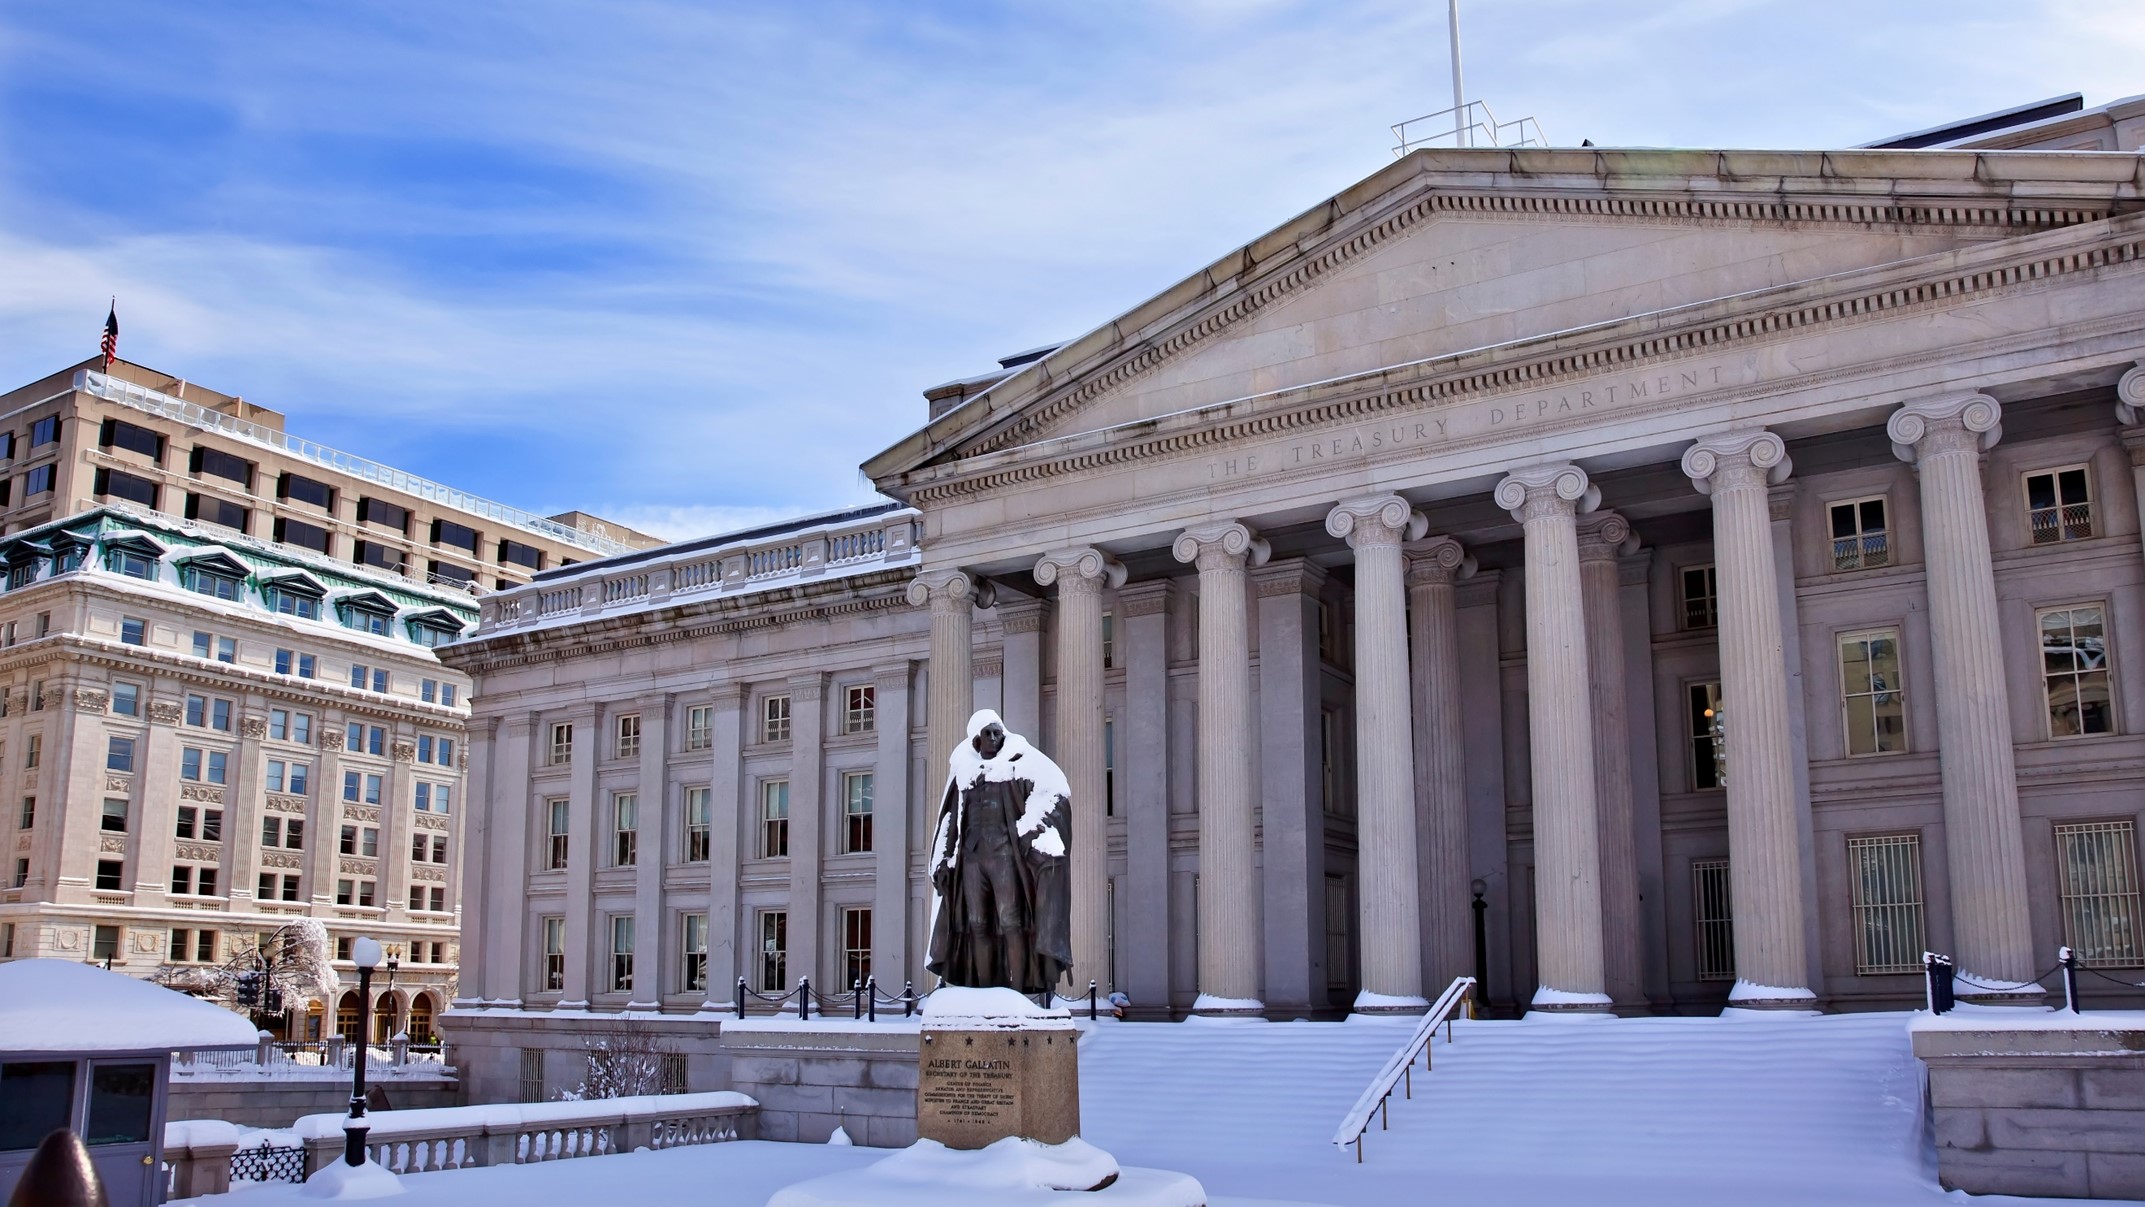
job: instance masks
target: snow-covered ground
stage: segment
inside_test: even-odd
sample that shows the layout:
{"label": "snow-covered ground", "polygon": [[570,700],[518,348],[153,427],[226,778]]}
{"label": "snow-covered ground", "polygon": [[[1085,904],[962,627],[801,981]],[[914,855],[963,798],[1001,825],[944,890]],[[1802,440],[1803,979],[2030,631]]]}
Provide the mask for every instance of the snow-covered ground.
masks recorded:
{"label": "snow-covered ground", "polygon": [[[1080,1047],[1085,1137],[1127,1165],[1182,1170],[1200,1179],[1218,1207],[1285,1202],[1369,1207],[1454,1200],[1557,1207],[1721,1203],[1758,1207],[1840,1204],[1890,1207],[1966,1201],[1939,1189],[1924,1136],[1919,1069],[1909,1050],[1905,1015],[1886,1014],[1787,1019],[1681,1019],[1458,1023],[1453,1045],[1435,1044],[1436,1071],[1414,1076],[1414,1099],[1394,1098],[1388,1131],[1371,1125],[1361,1166],[1330,1137],[1355,1096],[1408,1033],[1406,1022],[1105,1024]],[[721,1201],[756,1205],[790,1182],[869,1164],[886,1155],[871,1149],[744,1142],[520,1167],[406,1176],[405,1207],[511,1203],[519,1207],[580,1207],[590,1201],[705,1201],[709,1187],[723,1187]],[[290,1186],[238,1192],[221,1207],[263,1207],[304,1202]],[[1988,1198],[1974,1203],[2077,1202]]]}

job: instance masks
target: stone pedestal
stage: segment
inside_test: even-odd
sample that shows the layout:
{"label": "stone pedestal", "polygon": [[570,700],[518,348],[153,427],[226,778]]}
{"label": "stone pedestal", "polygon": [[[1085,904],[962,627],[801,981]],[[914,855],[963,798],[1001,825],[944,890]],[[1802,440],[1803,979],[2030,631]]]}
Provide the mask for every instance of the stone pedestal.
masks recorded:
{"label": "stone pedestal", "polygon": [[1010,1136],[1056,1145],[1079,1135],[1080,1117],[1076,1048],[1078,1033],[1067,1011],[1042,1008],[1012,990],[943,986],[926,1001],[918,1054],[917,1135],[957,1150],[978,1150]]}

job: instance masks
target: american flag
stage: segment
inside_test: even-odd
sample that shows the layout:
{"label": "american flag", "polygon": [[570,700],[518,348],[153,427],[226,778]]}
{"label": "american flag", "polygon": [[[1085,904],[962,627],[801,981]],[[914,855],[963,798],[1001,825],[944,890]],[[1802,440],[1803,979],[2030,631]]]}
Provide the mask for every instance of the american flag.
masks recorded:
{"label": "american flag", "polygon": [[116,299],[115,297],[106,322],[101,342],[101,347],[105,369],[109,370],[116,357],[119,329],[116,313]]}

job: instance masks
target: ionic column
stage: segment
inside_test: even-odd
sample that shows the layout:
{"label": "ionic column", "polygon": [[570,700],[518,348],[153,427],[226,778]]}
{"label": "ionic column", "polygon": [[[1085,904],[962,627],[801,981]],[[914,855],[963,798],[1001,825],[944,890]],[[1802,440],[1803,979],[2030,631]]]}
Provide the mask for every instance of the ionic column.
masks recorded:
{"label": "ionic column", "polygon": [[1085,547],[1048,553],[1036,563],[1033,574],[1041,586],[1058,586],[1056,682],[1056,750],[1051,752],[1067,776],[1072,795],[1070,869],[1070,930],[1073,964],[1061,989],[1068,997],[1083,994],[1088,980],[1108,980],[1107,869],[1102,632],[1102,591],[1123,585],[1126,569],[1102,550]]}
{"label": "ionic column", "polygon": [[1346,539],[1355,553],[1357,781],[1362,986],[1353,1009],[1363,1013],[1415,1011],[1429,1006],[1423,992],[1412,713],[1407,657],[1407,621],[1401,543],[1422,536],[1427,522],[1399,495],[1383,495],[1342,501],[1325,518],[1328,533]]}
{"label": "ionic column", "polygon": [[[1980,453],[2000,439],[2001,404],[1984,394],[1962,394],[1910,402],[1894,413],[1886,427],[1896,454],[1918,468],[1924,531],[1925,579],[1932,627],[1942,789],[1958,973],[1960,996],[2037,1001],[2040,987],[2026,983],[2034,974],[2027,887],[2002,645],[1980,468]],[[1973,982],[2019,986],[2016,992],[1991,994]]]}
{"label": "ionic column", "polygon": [[1246,568],[1263,563],[1270,553],[1267,543],[1242,523],[1228,522],[1185,530],[1172,547],[1179,562],[1196,563],[1199,573],[1198,784],[1199,804],[1198,999],[1193,1010],[1206,1014],[1257,1014],[1264,1008],[1259,998],[1259,919],[1254,870],[1252,756]]}
{"label": "ionic column", "polygon": [[964,736],[966,723],[974,709],[973,676],[973,608],[988,605],[991,592],[987,584],[980,588],[967,573],[956,570],[919,574],[906,589],[910,605],[931,608],[928,693],[926,698],[929,739],[927,815],[934,817],[951,752]]}
{"label": "ionic column", "polygon": [[1459,684],[1460,649],[1454,583],[1473,574],[1475,565],[1457,540],[1440,535],[1408,548],[1409,644],[1412,655],[1416,789],[1422,822],[1418,843],[1422,906],[1431,987],[1474,972],[1464,745],[1464,721]]}
{"label": "ionic column", "polygon": [[1634,541],[1628,521],[1614,512],[1594,511],[1577,522],[1581,590],[1586,629],[1586,648],[1591,691],[1602,914],[1605,989],[1619,1006],[1647,1006],[1643,988],[1639,914],[1639,882],[1632,785],[1619,558]]}
{"label": "ionic column", "polygon": [[1496,502],[1519,518],[1524,530],[1525,595],[1539,985],[1531,1006],[1545,1011],[1601,1011],[1612,1004],[1605,991],[1592,707],[1575,516],[1598,506],[1599,492],[1577,466],[1562,464],[1523,469],[1506,477],[1495,490]]}
{"label": "ionic column", "polygon": [[1738,980],[1730,995],[1731,1007],[1806,1010],[1814,1005],[1806,954],[1800,823],[1788,673],[1769,497],[1770,486],[1786,479],[1791,465],[1780,437],[1762,430],[1708,437],[1685,451],[1680,464],[1700,492],[1711,497],[1718,608],[1718,640],[1728,773],[1726,787],[1734,948]]}

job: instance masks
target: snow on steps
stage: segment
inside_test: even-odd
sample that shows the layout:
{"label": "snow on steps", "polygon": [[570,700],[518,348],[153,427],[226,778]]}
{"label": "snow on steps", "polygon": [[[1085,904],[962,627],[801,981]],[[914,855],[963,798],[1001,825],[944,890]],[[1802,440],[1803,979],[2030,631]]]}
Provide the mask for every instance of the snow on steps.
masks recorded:
{"label": "snow on steps", "polygon": [[1457,1022],[1453,1042],[1434,1041],[1435,1072],[1415,1068],[1413,1100],[1395,1094],[1387,1132],[1374,1121],[1364,1140],[1364,1164],[1329,1142],[1335,1123],[1410,1031],[1406,1023],[1182,1025],[1130,1024],[1102,1028],[1081,1050],[1084,1135],[1128,1164],[1185,1170],[1216,1194],[1350,1204],[1407,1203],[1476,1193],[1503,1204],[1734,1202],[1739,1204],[1928,1203],[1944,1198],[1925,1159],[1920,1076],[1900,1013],[1785,1019],[1666,1018],[1571,1022]]}

